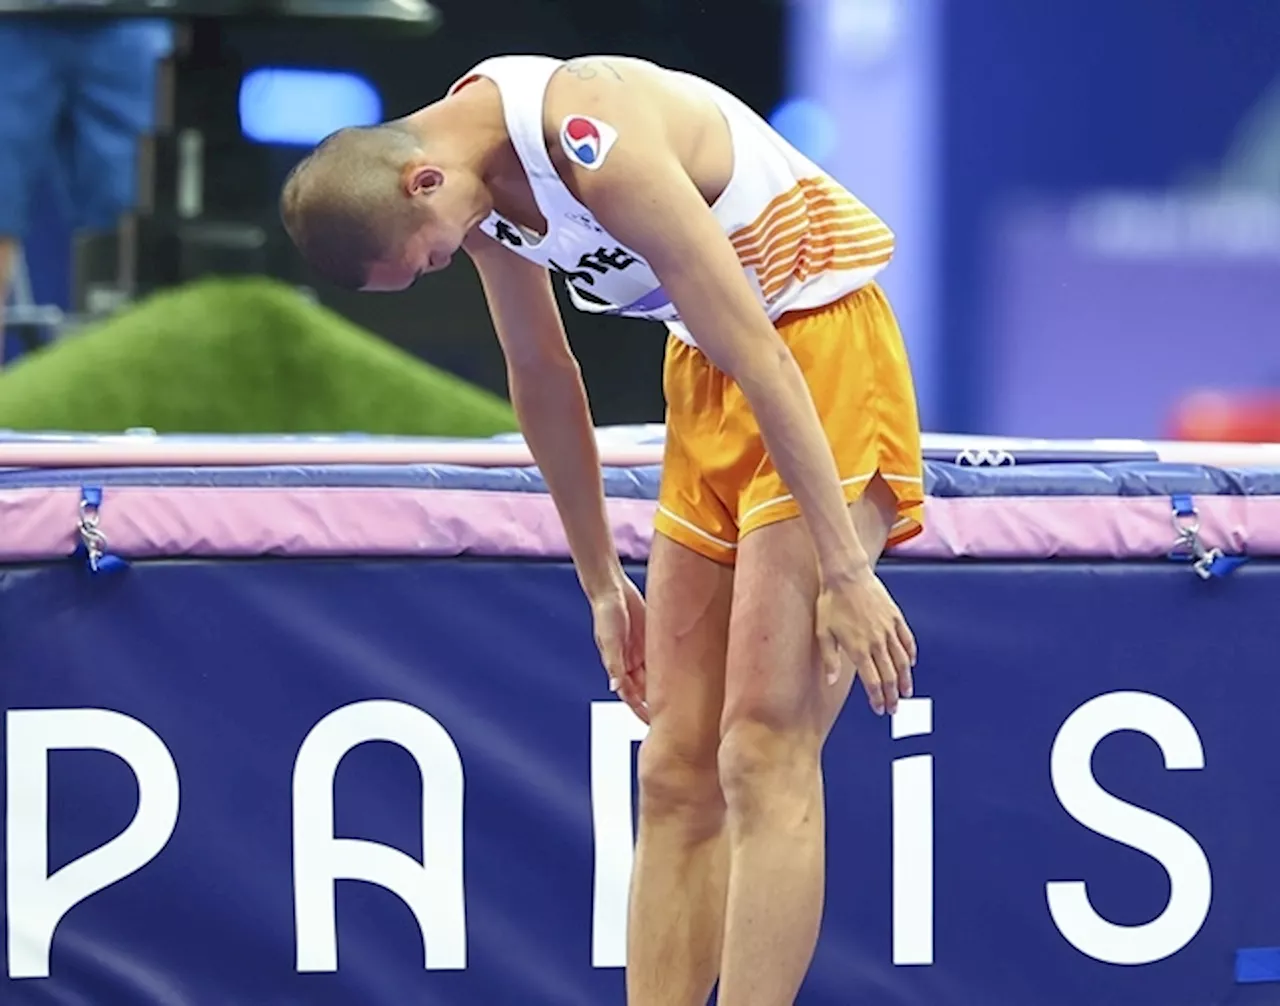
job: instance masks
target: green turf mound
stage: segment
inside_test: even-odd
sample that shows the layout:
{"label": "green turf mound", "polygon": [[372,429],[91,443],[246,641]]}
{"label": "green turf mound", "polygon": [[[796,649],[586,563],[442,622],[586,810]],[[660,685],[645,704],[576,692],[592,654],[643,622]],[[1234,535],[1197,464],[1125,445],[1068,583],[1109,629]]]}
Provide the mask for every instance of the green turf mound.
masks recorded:
{"label": "green turf mound", "polygon": [[0,429],[114,432],[148,426],[164,433],[357,433],[473,437],[514,430],[517,423],[508,402],[427,365],[278,283],[262,279],[211,280],[159,294],[110,319],[28,357],[0,375]]}

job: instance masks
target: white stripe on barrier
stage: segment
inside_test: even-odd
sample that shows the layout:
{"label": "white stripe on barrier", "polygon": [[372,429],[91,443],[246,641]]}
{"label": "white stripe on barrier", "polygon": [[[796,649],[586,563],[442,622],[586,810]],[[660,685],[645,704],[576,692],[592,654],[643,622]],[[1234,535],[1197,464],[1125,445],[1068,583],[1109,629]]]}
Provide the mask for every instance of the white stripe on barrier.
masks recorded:
{"label": "white stripe on barrier", "polygon": [[[479,467],[524,467],[534,464],[528,449],[519,439],[446,441],[425,439],[320,437],[235,438],[128,435],[95,437],[68,435],[0,440],[0,468],[161,467],[300,465],[381,465],[434,464]],[[1160,461],[1228,467],[1280,467],[1280,444],[1261,444],[1119,440],[1042,440],[927,433],[922,439],[925,452],[980,456],[1026,452],[1093,455],[1155,453]],[[602,464],[613,467],[637,467],[661,464],[663,445],[652,441],[652,430],[646,426],[648,443],[627,443],[616,428],[598,431]]]}

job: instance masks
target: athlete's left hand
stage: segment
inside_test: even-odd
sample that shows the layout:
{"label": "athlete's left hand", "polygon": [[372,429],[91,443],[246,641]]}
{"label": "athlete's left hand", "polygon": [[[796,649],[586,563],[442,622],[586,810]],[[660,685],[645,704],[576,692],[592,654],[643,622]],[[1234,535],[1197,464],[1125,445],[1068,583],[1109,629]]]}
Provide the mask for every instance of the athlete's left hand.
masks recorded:
{"label": "athlete's left hand", "polygon": [[646,689],[645,664],[645,603],[642,594],[630,579],[623,576],[618,589],[591,601],[596,643],[610,680],[610,687],[647,725],[649,716],[645,699]]}
{"label": "athlete's left hand", "polygon": [[899,697],[911,697],[913,688],[911,671],[917,656],[916,643],[901,611],[873,570],[869,567],[825,583],[819,594],[816,612],[816,629],[824,673],[829,684],[838,682],[843,662],[852,663],[855,674],[861,678],[870,703],[877,715],[896,712]]}

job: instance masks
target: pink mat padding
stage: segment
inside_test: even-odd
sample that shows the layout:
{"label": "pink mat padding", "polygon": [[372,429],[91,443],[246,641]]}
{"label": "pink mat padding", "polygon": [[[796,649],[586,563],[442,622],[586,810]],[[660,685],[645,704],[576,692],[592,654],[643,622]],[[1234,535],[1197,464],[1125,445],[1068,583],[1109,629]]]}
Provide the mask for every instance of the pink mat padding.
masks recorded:
{"label": "pink mat padding", "polygon": [[[289,556],[481,556],[564,558],[569,554],[562,527],[548,495],[516,492],[315,487],[297,488],[107,487],[101,512],[101,526],[111,549],[127,558]],[[1114,559],[1159,557],[1168,553],[1175,539],[1169,501],[1162,497],[928,498],[925,533],[893,550],[896,556],[933,559],[965,557],[1009,559],[1082,558]],[[79,490],[73,487],[0,490],[0,562],[21,562],[69,556],[77,545]],[[1197,499],[1204,543],[1232,554],[1280,556],[1280,497],[1201,497]],[[607,505],[621,556],[640,561],[649,555],[654,502],[612,498]]]}

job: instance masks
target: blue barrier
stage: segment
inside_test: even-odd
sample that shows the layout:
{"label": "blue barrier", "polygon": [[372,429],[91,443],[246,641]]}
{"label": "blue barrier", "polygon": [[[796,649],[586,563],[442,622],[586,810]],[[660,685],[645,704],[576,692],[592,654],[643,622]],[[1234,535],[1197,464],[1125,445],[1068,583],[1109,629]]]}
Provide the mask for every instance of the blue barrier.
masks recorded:
{"label": "blue barrier", "polygon": [[[620,1005],[634,743],[642,728],[607,692],[574,573],[564,563],[479,560],[152,562],[103,580],[71,562],[0,568],[0,703],[6,711],[6,972],[0,1002],[131,1006],[253,1004]],[[825,929],[800,1006],[1075,1006],[1256,1004],[1280,1002],[1267,948],[1280,944],[1280,773],[1275,724],[1280,695],[1275,614],[1280,608],[1280,564],[1260,560],[1209,584],[1168,563],[888,563],[884,574],[920,637],[919,696],[892,724],[873,717],[856,694],[828,747],[830,871]]]}

